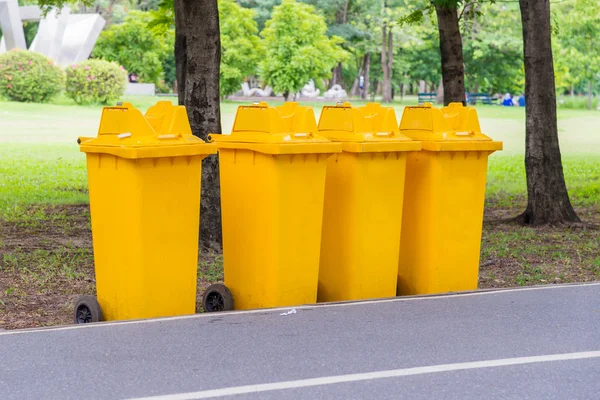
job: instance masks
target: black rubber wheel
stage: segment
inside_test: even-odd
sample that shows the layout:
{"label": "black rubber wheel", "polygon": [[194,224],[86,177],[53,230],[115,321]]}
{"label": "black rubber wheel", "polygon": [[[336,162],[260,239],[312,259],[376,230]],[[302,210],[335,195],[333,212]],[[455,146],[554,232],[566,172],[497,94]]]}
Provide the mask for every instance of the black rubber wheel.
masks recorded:
{"label": "black rubber wheel", "polygon": [[102,321],[102,313],[99,304],[94,296],[81,296],[77,301],[75,307],[74,318],[74,322],[77,324],[89,323],[98,322]]}
{"label": "black rubber wheel", "polygon": [[205,312],[215,312],[230,311],[234,309],[233,304],[233,298],[231,293],[225,285],[217,283],[212,285],[208,287],[203,296],[202,303]]}

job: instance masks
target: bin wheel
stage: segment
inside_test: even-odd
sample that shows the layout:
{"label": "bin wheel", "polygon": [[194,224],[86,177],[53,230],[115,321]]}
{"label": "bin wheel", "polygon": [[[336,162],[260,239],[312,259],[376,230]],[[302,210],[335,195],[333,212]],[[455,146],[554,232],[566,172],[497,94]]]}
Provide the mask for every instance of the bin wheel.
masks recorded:
{"label": "bin wheel", "polygon": [[98,322],[102,321],[102,314],[101,309],[97,300],[94,296],[82,296],[79,297],[75,306],[74,321],[77,324],[89,323]]}
{"label": "bin wheel", "polygon": [[202,303],[205,312],[212,312],[229,311],[233,310],[233,298],[231,293],[225,285],[221,284],[213,284],[208,287],[203,296]]}

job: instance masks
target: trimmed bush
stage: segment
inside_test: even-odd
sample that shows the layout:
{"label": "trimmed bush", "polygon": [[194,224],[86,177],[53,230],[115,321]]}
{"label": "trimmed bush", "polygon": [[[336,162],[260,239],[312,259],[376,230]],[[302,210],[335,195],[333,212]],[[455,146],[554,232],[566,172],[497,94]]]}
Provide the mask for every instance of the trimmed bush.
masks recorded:
{"label": "trimmed bush", "polygon": [[115,63],[102,60],[88,60],[83,62],[66,68],[66,95],[80,104],[107,104],[119,99],[125,92],[127,81],[127,74],[124,68]]}
{"label": "trimmed bush", "polygon": [[22,50],[12,50],[0,55],[0,94],[10,100],[24,102],[46,102],[53,96],[61,91],[63,80],[63,75],[61,70],[58,66],[54,65],[53,61],[41,54],[30,51]]}

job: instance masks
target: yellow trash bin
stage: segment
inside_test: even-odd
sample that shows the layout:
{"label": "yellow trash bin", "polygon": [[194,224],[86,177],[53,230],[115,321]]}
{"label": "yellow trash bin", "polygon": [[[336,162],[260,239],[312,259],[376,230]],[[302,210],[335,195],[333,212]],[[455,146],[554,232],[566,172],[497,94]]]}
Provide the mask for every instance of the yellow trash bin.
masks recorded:
{"label": "yellow trash bin", "polygon": [[495,151],[502,149],[502,143],[493,141],[482,133],[475,108],[457,103],[438,109],[427,103],[420,107],[406,107],[400,125],[400,132],[413,139],[422,141],[422,151],[410,154],[408,158],[406,177],[398,282],[398,295],[427,294],[477,289],[484,202],[488,156]]}
{"label": "yellow trash bin", "polygon": [[145,115],[128,103],[103,109],[97,138],[79,138],[80,150],[86,153],[88,174],[97,294],[97,299],[84,295],[77,303],[75,317],[76,323],[182,315],[195,313],[197,273],[201,170],[201,160],[210,154],[216,153],[216,147],[192,135],[184,106],[174,106],[169,102],[160,102],[148,110]]}
{"label": "yellow trash bin", "polygon": [[420,143],[400,134],[394,109],[371,103],[359,108],[344,104],[323,107],[319,122],[319,134],[342,144],[343,152],[328,159],[319,278],[318,302],[390,297],[396,296],[406,156],[410,152],[420,150]]}
{"label": "yellow trash bin", "polygon": [[208,288],[203,297],[205,311],[216,311],[298,305],[316,302],[322,217],[327,159],[334,153],[341,151],[341,145],[318,136],[315,118],[311,107],[301,107],[294,103],[275,108],[262,103],[239,107],[231,135],[210,135],[210,140],[217,144],[220,165],[225,285],[217,284]]}

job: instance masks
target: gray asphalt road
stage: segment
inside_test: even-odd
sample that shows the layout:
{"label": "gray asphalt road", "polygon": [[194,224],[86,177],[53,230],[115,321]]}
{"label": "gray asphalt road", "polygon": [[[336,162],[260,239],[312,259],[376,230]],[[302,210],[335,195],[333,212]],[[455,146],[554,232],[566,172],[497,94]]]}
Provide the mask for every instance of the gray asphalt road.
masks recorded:
{"label": "gray asphalt road", "polygon": [[28,331],[0,332],[0,399],[118,399],[169,396],[174,399],[219,397],[241,399],[482,399],[600,399],[600,284],[541,288],[298,308],[295,314],[282,315],[286,310],[204,315],[182,318]]}

